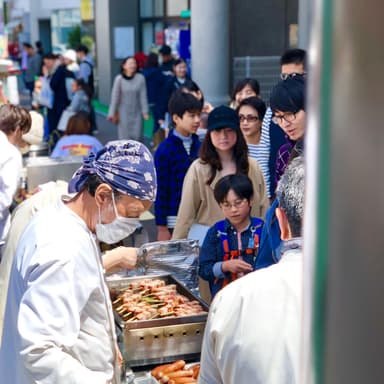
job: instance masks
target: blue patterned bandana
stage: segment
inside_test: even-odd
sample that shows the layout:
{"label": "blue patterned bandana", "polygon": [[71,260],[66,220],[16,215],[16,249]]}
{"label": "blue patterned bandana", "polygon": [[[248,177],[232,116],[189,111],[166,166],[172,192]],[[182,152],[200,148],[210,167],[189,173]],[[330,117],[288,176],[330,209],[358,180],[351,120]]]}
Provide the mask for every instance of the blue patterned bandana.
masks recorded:
{"label": "blue patterned bandana", "polygon": [[72,178],[69,183],[69,193],[78,192],[82,190],[89,175],[96,174],[106,183],[110,185],[113,189],[129,196],[142,200],[154,201],[156,196],[156,174],[152,156],[149,150],[142,144],[136,141],[130,140],[122,140],[109,143],[101,150],[95,154],[91,153],[89,156],[84,158],[82,167],[78,169]]}

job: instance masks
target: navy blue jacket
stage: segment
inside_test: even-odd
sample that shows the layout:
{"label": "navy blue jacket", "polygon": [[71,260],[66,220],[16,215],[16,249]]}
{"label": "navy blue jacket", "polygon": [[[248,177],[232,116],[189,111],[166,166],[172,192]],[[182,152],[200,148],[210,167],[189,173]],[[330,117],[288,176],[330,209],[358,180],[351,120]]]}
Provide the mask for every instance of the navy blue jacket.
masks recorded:
{"label": "navy blue jacket", "polygon": [[186,78],[185,83],[180,83],[177,78],[176,76],[167,76],[167,78],[165,82],[162,90],[160,99],[159,101],[160,113],[162,117],[162,119],[167,111],[168,113],[168,103],[170,99],[173,92],[181,87],[185,84],[191,81],[188,77],[187,80]]}
{"label": "navy blue jacket", "polygon": [[63,63],[56,70],[53,74],[50,81],[50,86],[54,94],[53,105],[52,109],[48,109],[48,115],[49,127],[50,131],[54,130],[56,129],[62,113],[66,107],[70,104],[70,100],[68,97],[66,85],[66,79],[75,77],[73,72],[69,71]]}
{"label": "navy blue jacket", "polygon": [[[208,281],[212,297],[223,287],[225,280],[232,281],[232,278],[230,273],[223,274],[223,278],[217,278],[214,273],[214,267],[216,263],[220,263],[224,261],[224,253],[221,234],[220,236],[220,225],[223,226],[229,245],[229,250],[238,250],[237,231],[232,225],[229,220],[225,219],[224,221],[218,222],[209,228],[200,251],[199,262],[199,274],[201,278]],[[250,243],[253,239],[256,233],[260,239],[263,225],[263,220],[252,216],[250,226],[241,233],[242,251],[248,248]],[[255,268],[255,264],[258,258],[258,253],[250,255],[242,254],[243,260],[250,264]],[[223,223],[222,225],[218,224]]]}
{"label": "navy blue jacket", "polygon": [[281,245],[282,243],[280,235],[281,234],[279,224],[274,210],[278,207],[278,201],[276,198],[266,213],[264,226],[262,231],[258,256],[256,260],[255,269],[259,269],[267,267],[279,261],[281,257]]}
{"label": "navy blue jacket", "polygon": [[155,217],[157,225],[167,225],[167,216],[177,216],[178,210],[180,204],[184,179],[189,167],[194,160],[198,158],[199,149],[201,144],[197,135],[195,134],[192,135],[192,144],[189,156],[185,149],[182,140],[173,134],[173,129],[170,134],[159,146],[155,153],[154,159],[157,175],[157,194],[155,204]]}

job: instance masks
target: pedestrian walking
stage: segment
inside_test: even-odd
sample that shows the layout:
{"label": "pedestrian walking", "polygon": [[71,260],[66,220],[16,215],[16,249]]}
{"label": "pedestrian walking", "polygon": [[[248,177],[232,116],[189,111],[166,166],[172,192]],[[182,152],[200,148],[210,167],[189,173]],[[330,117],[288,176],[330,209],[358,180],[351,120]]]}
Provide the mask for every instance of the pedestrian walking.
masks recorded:
{"label": "pedestrian walking", "polygon": [[143,75],[137,72],[137,64],[134,57],[128,57],[121,63],[121,73],[115,77],[111,95],[111,100],[107,119],[118,125],[118,140],[133,139],[138,141],[142,141],[143,135],[143,118],[149,120],[149,114],[146,85],[145,79]]}

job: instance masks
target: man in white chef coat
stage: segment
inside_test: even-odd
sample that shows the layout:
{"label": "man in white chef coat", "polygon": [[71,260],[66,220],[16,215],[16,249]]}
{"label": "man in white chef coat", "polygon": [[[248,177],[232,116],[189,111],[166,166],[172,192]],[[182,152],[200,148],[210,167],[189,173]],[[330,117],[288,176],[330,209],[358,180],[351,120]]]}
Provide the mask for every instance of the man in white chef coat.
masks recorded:
{"label": "man in white chef coat", "polygon": [[304,160],[300,157],[293,160],[286,170],[279,183],[276,194],[280,204],[276,212],[280,227],[283,243],[281,261],[267,268],[258,270],[230,284],[218,293],[210,308],[203,343],[199,384],[241,384],[245,383],[260,384],[296,384],[299,380],[300,339],[302,306],[302,244],[301,233],[304,205]]}
{"label": "man in white chef coat", "polygon": [[151,154],[145,146],[135,141],[123,141],[106,146],[103,150],[84,159],[84,163],[70,182],[69,192],[77,192],[69,201],[61,201],[38,212],[26,228],[19,242],[12,267],[5,314],[3,342],[0,351],[0,369],[2,381],[16,384],[35,383],[48,384],[119,383],[119,377],[116,358],[116,341],[111,303],[105,280],[97,239],[112,244],[126,237],[137,228],[139,215],[149,208],[155,198],[156,190],[156,177]]}

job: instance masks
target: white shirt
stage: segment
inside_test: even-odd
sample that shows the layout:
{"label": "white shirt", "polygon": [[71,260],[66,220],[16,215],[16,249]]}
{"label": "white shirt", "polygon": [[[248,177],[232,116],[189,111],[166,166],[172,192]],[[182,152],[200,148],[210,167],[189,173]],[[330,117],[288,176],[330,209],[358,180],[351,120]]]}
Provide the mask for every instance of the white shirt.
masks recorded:
{"label": "white shirt", "polygon": [[0,130],[0,210],[0,240],[4,240],[9,228],[9,208],[11,204],[18,187],[20,179],[22,166],[22,156],[18,149],[12,144],[8,140],[7,136]]}
{"label": "white shirt", "polygon": [[85,383],[104,384],[108,381],[118,383],[118,369],[116,369],[114,322],[108,290],[105,283],[100,255],[93,235],[81,218],[59,201],[57,204],[42,210],[35,215],[23,233],[17,248],[11,272],[4,324],[3,343],[0,350],[0,369],[2,381],[17,384],[37,383],[41,384],[81,384]]}
{"label": "white shirt", "polygon": [[9,277],[14,256],[21,235],[33,216],[39,211],[50,204],[56,203],[58,199],[68,191],[68,183],[60,180],[56,182],[49,182],[39,187],[43,189],[26,200],[25,200],[16,207],[11,216],[11,223],[6,240],[6,242],[2,250],[2,257],[0,267],[0,347],[2,342],[3,324],[8,289]]}
{"label": "white shirt", "polygon": [[264,269],[253,272],[230,284],[218,293],[211,306],[203,342],[199,384],[214,384],[218,383],[229,384],[293,384],[298,382],[299,376],[300,333],[301,327],[302,295],[302,255],[300,249],[286,251],[279,263]]}

